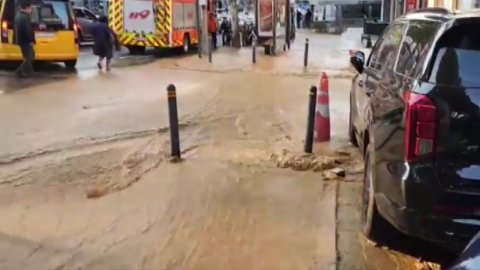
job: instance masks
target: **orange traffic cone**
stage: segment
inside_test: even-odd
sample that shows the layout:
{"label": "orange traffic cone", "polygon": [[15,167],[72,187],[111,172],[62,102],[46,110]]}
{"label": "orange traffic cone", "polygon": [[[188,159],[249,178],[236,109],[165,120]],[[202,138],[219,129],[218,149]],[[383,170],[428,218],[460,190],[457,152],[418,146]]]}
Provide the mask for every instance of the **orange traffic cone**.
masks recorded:
{"label": "orange traffic cone", "polygon": [[328,95],[329,89],[328,78],[325,72],[322,72],[320,76],[319,88],[318,88],[316,109],[315,120],[314,136],[315,142],[324,142],[330,140],[330,128],[329,105],[329,93]]}

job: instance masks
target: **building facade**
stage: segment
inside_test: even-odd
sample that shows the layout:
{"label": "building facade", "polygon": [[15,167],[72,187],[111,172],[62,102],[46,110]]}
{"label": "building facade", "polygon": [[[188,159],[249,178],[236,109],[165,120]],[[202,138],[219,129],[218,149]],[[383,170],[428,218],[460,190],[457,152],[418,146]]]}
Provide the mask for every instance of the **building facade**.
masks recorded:
{"label": "building facade", "polygon": [[475,8],[480,8],[480,0],[428,0],[428,6],[431,7],[443,7],[455,10],[467,10]]}
{"label": "building facade", "polygon": [[408,11],[414,9],[430,7],[443,7],[454,10],[467,10],[476,8],[480,8],[480,0],[383,0],[382,4],[382,21],[391,21]]}

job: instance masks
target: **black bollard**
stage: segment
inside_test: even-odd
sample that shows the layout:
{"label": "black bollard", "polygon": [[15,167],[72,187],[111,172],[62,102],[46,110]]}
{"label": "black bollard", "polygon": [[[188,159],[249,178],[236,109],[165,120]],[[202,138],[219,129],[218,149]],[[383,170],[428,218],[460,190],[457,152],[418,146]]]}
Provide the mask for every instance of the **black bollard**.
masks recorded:
{"label": "black bollard", "polygon": [[212,61],[212,48],[213,44],[212,43],[212,39],[211,35],[209,35],[208,40],[208,57],[210,64]]}
{"label": "black bollard", "polygon": [[256,50],[257,50],[256,48],[257,44],[256,39],[254,36],[252,39],[252,63],[256,64],[254,63],[256,63]]}
{"label": "black bollard", "polygon": [[373,47],[372,44],[371,38],[372,37],[368,36],[367,41],[366,48],[372,48]]}
{"label": "black bollard", "polygon": [[309,42],[308,37],[305,42],[304,60],[304,67],[307,67],[308,63],[308,54],[309,46]]}
{"label": "black bollard", "polygon": [[317,87],[313,86],[312,86],[309,91],[309,105],[308,112],[307,127],[305,143],[304,147],[304,151],[307,153],[312,153],[313,148],[314,132],[314,123],[316,108],[317,91]]}
{"label": "black bollard", "polygon": [[171,84],[167,87],[168,108],[169,112],[170,142],[171,140],[171,156],[177,158],[181,158],[180,147],[179,134],[178,115],[177,108],[176,89],[175,85]]}
{"label": "black bollard", "polygon": [[[199,39],[197,44],[198,52],[198,57],[201,58],[202,58],[202,46],[201,42],[202,42],[200,38]],[[201,31],[199,31],[199,37],[200,37],[201,37]]]}

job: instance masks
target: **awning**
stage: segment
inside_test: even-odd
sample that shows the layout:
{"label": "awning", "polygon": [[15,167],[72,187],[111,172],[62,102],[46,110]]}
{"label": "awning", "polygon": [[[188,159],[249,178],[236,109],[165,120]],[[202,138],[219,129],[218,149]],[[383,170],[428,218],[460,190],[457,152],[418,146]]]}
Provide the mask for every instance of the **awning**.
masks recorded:
{"label": "awning", "polygon": [[317,5],[336,5],[355,4],[370,4],[375,3],[380,4],[383,2],[380,0],[361,0],[363,1],[355,0],[320,0],[314,1],[316,0],[310,0],[311,3],[315,3],[315,1]]}

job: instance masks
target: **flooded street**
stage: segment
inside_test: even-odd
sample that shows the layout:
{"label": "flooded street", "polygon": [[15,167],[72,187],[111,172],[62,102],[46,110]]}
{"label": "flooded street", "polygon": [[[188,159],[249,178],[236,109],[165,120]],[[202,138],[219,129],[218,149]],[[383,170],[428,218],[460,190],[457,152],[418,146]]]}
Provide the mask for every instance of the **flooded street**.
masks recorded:
{"label": "flooded street", "polygon": [[[318,72],[327,69],[329,58],[312,58],[312,65],[304,71],[300,57],[283,55],[273,59],[262,55],[255,67],[248,63],[248,48],[232,54],[228,47],[215,53],[212,65],[196,56],[162,60],[133,68],[117,69],[111,74],[95,74],[88,78],[73,78],[0,96],[0,150],[0,268],[5,269],[394,269],[430,269],[413,257],[366,243],[359,231],[359,204],[363,161],[357,150],[347,144],[349,91],[348,64],[339,64],[329,70],[332,143],[315,145],[314,155],[303,154],[309,87],[318,84]],[[171,162],[167,104],[165,88],[170,83],[176,84],[179,109],[182,162]],[[327,178],[325,174],[335,167],[345,169],[348,176]],[[348,61],[348,51],[331,52],[340,61]],[[331,41],[314,41],[320,53]]]}

